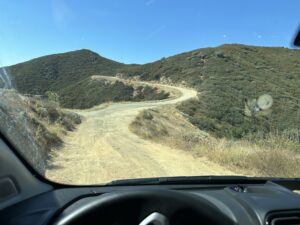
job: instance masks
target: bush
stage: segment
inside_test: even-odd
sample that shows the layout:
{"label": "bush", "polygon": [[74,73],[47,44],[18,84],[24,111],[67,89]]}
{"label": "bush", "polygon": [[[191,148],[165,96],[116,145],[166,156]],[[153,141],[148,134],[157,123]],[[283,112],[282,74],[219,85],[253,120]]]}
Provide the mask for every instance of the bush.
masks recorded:
{"label": "bush", "polygon": [[151,111],[146,110],[142,112],[144,113],[143,114],[142,117],[147,120],[152,120],[153,119],[153,115],[149,112]]}
{"label": "bush", "polygon": [[217,129],[213,121],[210,120],[206,118],[195,118],[191,117],[190,120],[190,122],[196,126],[201,130],[212,132],[216,131]]}
{"label": "bush", "polygon": [[60,112],[57,107],[57,104],[53,102],[50,102],[46,104],[45,103],[45,107],[50,123],[53,123],[59,120],[61,116]]}
{"label": "bush", "polygon": [[46,94],[48,101],[52,102],[59,103],[59,95],[56,93],[52,91],[48,91],[44,94]]}

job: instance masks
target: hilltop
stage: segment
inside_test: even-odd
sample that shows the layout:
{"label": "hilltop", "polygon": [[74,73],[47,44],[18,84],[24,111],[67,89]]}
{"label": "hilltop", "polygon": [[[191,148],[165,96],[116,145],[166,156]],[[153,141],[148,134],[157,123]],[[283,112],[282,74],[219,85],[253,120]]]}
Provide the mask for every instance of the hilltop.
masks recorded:
{"label": "hilltop", "polygon": [[60,91],[73,83],[77,82],[94,74],[110,74],[114,73],[116,69],[122,66],[123,64],[107,59],[89,50],[84,49],[82,50],[75,51],[59,54],[55,54],[41,57],[22,63],[11,66],[8,69],[13,78],[13,83],[20,93],[39,94],[44,94],[47,90]]}

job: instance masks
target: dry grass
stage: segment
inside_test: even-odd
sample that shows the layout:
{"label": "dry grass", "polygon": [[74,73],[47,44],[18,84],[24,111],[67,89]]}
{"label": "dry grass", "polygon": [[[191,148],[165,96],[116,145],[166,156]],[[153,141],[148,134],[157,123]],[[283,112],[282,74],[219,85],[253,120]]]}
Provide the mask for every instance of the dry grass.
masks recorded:
{"label": "dry grass", "polygon": [[146,139],[150,139],[167,145],[172,147],[186,149],[190,149],[196,145],[201,140],[208,136],[208,134],[199,130],[189,122],[185,117],[181,115],[179,111],[172,107],[168,106],[164,106],[157,109],[149,109],[141,112],[130,126],[130,130],[142,137]]}
{"label": "dry grass", "polygon": [[[203,141],[193,148],[193,151],[199,156],[204,156],[211,160],[220,164],[234,171],[252,176],[264,176],[287,177],[300,177],[300,155],[288,147],[282,148],[281,143],[275,144],[268,146],[267,144],[259,145],[249,141],[248,140],[232,141],[224,139],[217,139],[210,137]],[[266,139],[266,143],[270,141]]]}
{"label": "dry grass", "polygon": [[[51,133],[56,136],[61,136],[65,135],[69,131],[73,131],[76,127],[76,125],[80,124],[81,120],[80,116],[73,112],[68,111],[61,109],[57,103],[55,102],[44,100],[40,100],[32,97],[25,99],[27,110],[26,108],[26,112],[31,121],[32,125],[35,125],[37,132],[36,136],[44,135],[45,132]],[[41,128],[44,127],[44,129]]]}
{"label": "dry grass", "polygon": [[157,110],[147,110],[141,113],[131,125],[131,130],[144,138],[159,142],[169,146],[186,150],[193,153],[196,157],[205,157],[212,161],[217,163],[239,174],[243,174],[251,176],[264,176],[287,177],[300,177],[300,143],[290,137],[291,135],[277,133],[269,134],[266,138],[261,138],[253,136],[243,140],[229,140],[224,138],[218,139],[210,136],[194,127],[175,109],[162,108]]}
{"label": "dry grass", "polygon": [[25,158],[34,166],[36,170],[43,174],[47,165],[47,161],[51,150],[62,146],[63,144],[61,137],[69,131],[71,131],[81,122],[80,118],[77,114],[69,112],[65,112],[55,103],[33,97],[24,97],[14,90],[0,90],[0,125],[1,131],[16,147]]}

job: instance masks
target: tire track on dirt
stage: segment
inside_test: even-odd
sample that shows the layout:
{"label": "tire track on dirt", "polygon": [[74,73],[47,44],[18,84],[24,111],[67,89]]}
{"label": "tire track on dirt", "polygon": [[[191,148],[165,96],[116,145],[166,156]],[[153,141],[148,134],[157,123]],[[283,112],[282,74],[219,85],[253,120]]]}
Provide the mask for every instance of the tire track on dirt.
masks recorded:
{"label": "tire track on dirt", "polygon": [[[87,110],[72,110],[79,114],[83,117],[83,121],[76,131],[72,132],[64,138],[64,147],[54,152],[51,158],[50,169],[46,171],[46,175],[49,179],[64,183],[81,184],[95,184],[104,183],[118,179],[170,176],[216,175],[226,174],[227,175],[234,175],[232,172],[214,163],[210,162],[203,158],[196,158],[191,154],[186,151],[175,149],[156,143],[141,138],[129,131],[128,126],[135,118],[141,110],[157,107],[163,105],[171,105],[193,98],[197,98],[197,93],[195,90],[167,85],[135,81],[125,81],[140,84],[145,84],[154,86],[166,90],[173,90],[171,91],[180,95],[166,100],[142,102],[127,102],[107,104],[107,107],[97,107]],[[112,77],[93,76],[94,79],[123,80],[118,78]]]}

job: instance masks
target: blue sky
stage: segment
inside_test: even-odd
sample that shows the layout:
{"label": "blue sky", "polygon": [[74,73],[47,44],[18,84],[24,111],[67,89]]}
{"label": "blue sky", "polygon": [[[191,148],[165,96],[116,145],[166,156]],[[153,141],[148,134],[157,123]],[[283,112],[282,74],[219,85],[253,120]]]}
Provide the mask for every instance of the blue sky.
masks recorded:
{"label": "blue sky", "polygon": [[96,52],[105,57],[125,63],[146,63],[179,53],[203,47],[217,46],[226,43],[237,43],[267,46],[282,46],[289,47],[296,30],[300,23],[300,0],[209,0],[113,0],[41,0],[12,0],[0,2],[0,66],[10,65],[44,55],[86,48]]}

